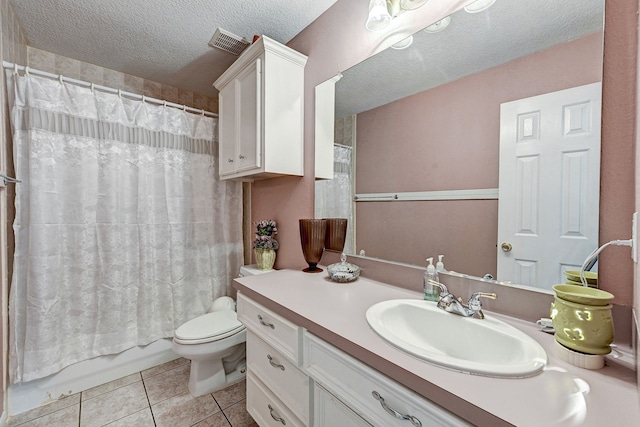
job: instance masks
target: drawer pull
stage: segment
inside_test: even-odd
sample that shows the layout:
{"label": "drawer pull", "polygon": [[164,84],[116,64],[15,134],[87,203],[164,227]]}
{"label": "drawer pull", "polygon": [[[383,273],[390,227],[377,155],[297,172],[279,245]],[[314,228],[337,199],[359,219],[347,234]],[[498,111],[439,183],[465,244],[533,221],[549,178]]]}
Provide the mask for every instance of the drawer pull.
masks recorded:
{"label": "drawer pull", "polygon": [[270,329],[275,329],[275,325],[271,323],[270,323],[264,321],[262,316],[261,315],[257,315],[257,317],[261,325],[268,327],[272,328]]}
{"label": "drawer pull", "polygon": [[272,358],[271,355],[267,354],[267,357],[272,367],[282,369],[280,370],[285,371],[285,367],[284,365],[275,363]]}
{"label": "drawer pull", "polygon": [[274,411],[273,407],[269,404],[268,403],[268,408],[271,416],[274,420],[282,423],[282,425],[286,425],[286,421],[283,418],[275,416],[273,412],[275,412]]}
{"label": "drawer pull", "polygon": [[375,399],[378,400],[385,411],[396,418],[402,420],[407,420],[411,422],[414,427],[419,427],[423,426],[419,419],[413,416],[401,414],[386,404],[384,399],[377,391],[373,391],[372,394]]}

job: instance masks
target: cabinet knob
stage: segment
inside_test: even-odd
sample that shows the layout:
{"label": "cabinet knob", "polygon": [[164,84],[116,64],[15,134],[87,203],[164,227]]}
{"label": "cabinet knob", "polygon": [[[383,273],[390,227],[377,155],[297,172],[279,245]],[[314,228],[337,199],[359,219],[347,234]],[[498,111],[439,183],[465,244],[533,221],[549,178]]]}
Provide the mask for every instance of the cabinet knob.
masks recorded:
{"label": "cabinet knob", "polygon": [[233,159],[229,158],[228,161],[229,163],[233,163],[235,161]]}
{"label": "cabinet knob", "polygon": [[241,154],[239,155],[239,159],[245,159],[245,156]]}

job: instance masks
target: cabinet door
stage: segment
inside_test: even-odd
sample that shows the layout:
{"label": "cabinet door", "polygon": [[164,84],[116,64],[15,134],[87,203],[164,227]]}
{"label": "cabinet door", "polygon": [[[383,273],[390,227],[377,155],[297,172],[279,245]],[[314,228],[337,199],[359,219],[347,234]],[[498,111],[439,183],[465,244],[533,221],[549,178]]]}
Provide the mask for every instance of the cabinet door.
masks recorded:
{"label": "cabinet door", "polygon": [[261,104],[262,99],[261,76],[261,60],[259,58],[239,74],[235,81],[237,85],[238,108],[237,112],[239,121],[238,126],[238,133],[236,159],[236,170],[239,172],[251,169],[260,168],[262,164],[261,160],[262,148],[262,124],[261,115],[262,111]]}
{"label": "cabinet door", "polygon": [[314,427],[321,427],[348,426],[353,427],[370,427],[371,425],[363,419],[338,399],[318,384],[314,384]]}
{"label": "cabinet door", "polygon": [[220,114],[219,123],[219,175],[221,176],[230,174],[236,172],[236,164],[235,160],[236,154],[236,108],[237,104],[236,99],[236,82],[232,81],[219,92],[219,110]]}

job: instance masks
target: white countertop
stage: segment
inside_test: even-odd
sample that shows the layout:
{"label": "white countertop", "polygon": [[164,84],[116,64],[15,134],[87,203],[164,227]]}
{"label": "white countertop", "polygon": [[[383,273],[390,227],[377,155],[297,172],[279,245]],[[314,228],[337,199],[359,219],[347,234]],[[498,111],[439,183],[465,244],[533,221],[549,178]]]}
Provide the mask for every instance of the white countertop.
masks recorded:
{"label": "white countertop", "polygon": [[540,331],[535,324],[492,313],[484,313],[513,325],[534,338],[545,348],[549,361],[547,368],[540,374],[530,378],[518,379],[491,378],[455,372],[420,360],[388,344],[369,327],[365,318],[365,311],[372,305],[381,301],[406,298],[418,299],[422,297],[419,293],[388,285],[365,278],[346,284],[331,282],[326,273],[310,274],[292,270],[282,270],[262,275],[235,279],[236,289],[349,354],[452,412],[477,425],[556,426],[595,426],[616,425],[623,426],[640,425],[640,406],[634,372],[619,366],[609,366],[597,371],[582,369],[566,363],[555,355],[553,336]]}

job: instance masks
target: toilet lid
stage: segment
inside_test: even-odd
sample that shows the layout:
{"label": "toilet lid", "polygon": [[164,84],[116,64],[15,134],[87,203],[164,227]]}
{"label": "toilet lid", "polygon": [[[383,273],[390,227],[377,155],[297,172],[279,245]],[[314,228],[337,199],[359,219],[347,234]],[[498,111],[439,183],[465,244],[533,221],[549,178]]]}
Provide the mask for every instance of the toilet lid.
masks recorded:
{"label": "toilet lid", "polygon": [[206,314],[193,319],[185,323],[175,331],[175,338],[182,340],[201,340],[213,338],[220,339],[231,335],[243,329],[244,325],[238,321],[236,312],[231,310],[225,310],[223,311],[218,311]]}

